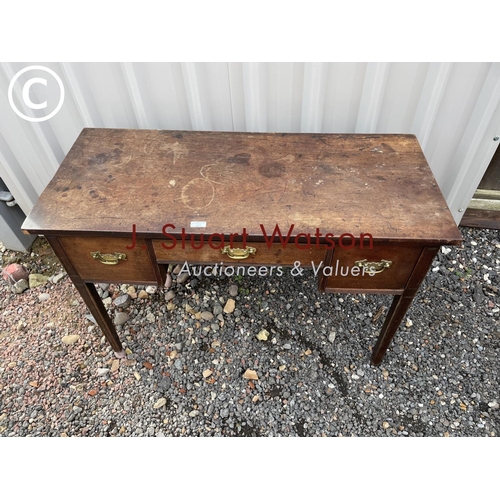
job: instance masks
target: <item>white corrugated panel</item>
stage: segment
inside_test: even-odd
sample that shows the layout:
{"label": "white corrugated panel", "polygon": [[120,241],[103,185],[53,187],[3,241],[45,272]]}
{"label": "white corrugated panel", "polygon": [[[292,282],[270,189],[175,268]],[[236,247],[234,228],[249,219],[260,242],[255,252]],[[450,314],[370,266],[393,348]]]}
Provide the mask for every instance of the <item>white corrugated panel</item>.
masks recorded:
{"label": "white corrugated panel", "polygon": [[[55,116],[44,122],[28,122],[13,112],[7,97],[9,83],[16,73],[32,63],[2,63],[0,69],[0,175],[25,212],[29,211],[75,140],[83,127],[103,127],[266,132],[383,133],[411,133],[416,135],[457,222],[481,179],[498,144],[492,138],[500,133],[500,63],[37,63],[53,70],[62,80],[66,93],[63,106]],[[34,85],[32,89],[39,102],[58,100],[57,87]],[[21,78],[13,89],[19,103],[22,96]],[[25,110],[29,116],[43,116],[43,111]]]}

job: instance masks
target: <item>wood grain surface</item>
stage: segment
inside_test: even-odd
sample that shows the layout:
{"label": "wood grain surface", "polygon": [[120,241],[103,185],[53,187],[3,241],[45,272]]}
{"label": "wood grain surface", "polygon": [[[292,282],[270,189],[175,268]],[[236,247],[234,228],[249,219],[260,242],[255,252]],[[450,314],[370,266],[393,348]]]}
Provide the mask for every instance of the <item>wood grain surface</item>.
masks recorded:
{"label": "wood grain surface", "polygon": [[[397,135],[242,133],[108,129],[84,129],[23,225],[25,232],[49,234],[78,233],[129,236],[135,223],[138,237],[162,236],[162,227],[169,222],[177,228],[170,233],[179,233],[182,227],[193,234],[232,233],[246,229],[250,236],[249,241],[263,241],[261,223],[269,233],[278,225],[286,233],[293,223],[293,236],[299,233],[331,233],[337,237],[344,233],[370,233],[376,241],[423,240],[430,243],[449,244],[461,242],[461,237],[415,136]],[[206,227],[191,227],[201,222]]]}

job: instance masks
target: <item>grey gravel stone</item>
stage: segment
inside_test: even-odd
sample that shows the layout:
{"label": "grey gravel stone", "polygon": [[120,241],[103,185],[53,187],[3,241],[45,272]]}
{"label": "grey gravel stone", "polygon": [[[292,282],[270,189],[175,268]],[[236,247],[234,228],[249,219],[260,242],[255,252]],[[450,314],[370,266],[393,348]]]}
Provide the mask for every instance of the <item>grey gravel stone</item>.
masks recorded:
{"label": "grey gravel stone", "polygon": [[22,293],[29,288],[29,284],[28,283],[25,279],[21,279],[14,284],[12,288],[15,293],[18,294]]}
{"label": "grey gravel stone", "polygon": [[122,325],[128,321],[129,317],[129,316],[127,313],[123,312],[117,312],[114,319],[114,324],[117,325]]}
{"label": "grey gravel stone", "polygon": [[170,377],[164,377],[159,381],[158,386],[159,388],[165,391],[169,389],[171,385],[171,381]]}
{"label": "grey gravel stone", "polygon": [[64,272],[62,272],[56,275],[52,278],[52,283],[56,284],[60,282],[66,275],[68,273]]}
{"label": "grey gravel stone", "polygon": [[115,307],[124,309],[128,307],[131,302],[131,298],[128,294],[124,294],[119,296],[112,302],[114,303]]}
{"label": "grey gravel stone", "polygon": [[182,284],[186,282],[189,278],[189,274],[187,273],[180,273],[182,274],[178,275],[176,280],[178,284]]}
{"label": "grey gravel stone", "polygon": [[201,318],[207,321],[209,321],[213,319],[214,315],[209,311],[202,311],[201,314]]}

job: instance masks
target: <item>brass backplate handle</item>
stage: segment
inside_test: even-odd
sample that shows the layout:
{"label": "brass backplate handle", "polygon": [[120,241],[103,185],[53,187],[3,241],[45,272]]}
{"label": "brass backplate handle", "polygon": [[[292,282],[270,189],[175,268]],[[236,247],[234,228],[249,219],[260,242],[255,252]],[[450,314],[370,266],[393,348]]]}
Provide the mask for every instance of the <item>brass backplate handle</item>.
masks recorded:
{"label": "brass backplate handle", "polygon": [[244,249],[236,248],[231,248],[230,246],[226,246],[220,250],[222,254],[226,254],[232,259],[238,260],[242,260],[247,258],[251,255],[256,255],[257,249],[253,247],[248,247]]}
{"label": "brass backplate handle", "polygon": [[102,264],[111,265],[117,265],[120,260],[127,260],[126,255],[127,254],[116,252],[113,254],[103,254],[99,251],[95,252],[90,252],[91,256],[95,259],[99,260]]}
{"label": "brass backplate handle", "polygon": [[382,259],[380,262],[368,262],[366,258],[362,260],[355,261],[356,266],[367,269],[369,273],[374,274],[379,273],[392,266],[392,261]]}

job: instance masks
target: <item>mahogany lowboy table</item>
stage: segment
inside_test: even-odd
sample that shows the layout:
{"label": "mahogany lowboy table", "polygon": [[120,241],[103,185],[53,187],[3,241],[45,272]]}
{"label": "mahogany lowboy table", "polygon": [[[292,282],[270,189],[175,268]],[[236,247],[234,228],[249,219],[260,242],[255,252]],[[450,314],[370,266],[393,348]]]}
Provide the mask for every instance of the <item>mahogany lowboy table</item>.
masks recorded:
{"label": "mahogany lowboy table", "polygon": [[[293,266],[321,268],[317,275],[320,292],[391,294],[395,296],[372,355],[372,363],[378,366],[441,245],[457,245],[463,240],[414,135],[370,135],[238,133],[108,129],[84,129],[22,226],[25,232],[45,235],[118,357],[124,356],[122,345],[93,282],[164,285],[168,263],[238,266]],[[283,237],[274,234],[277,224]]]}

